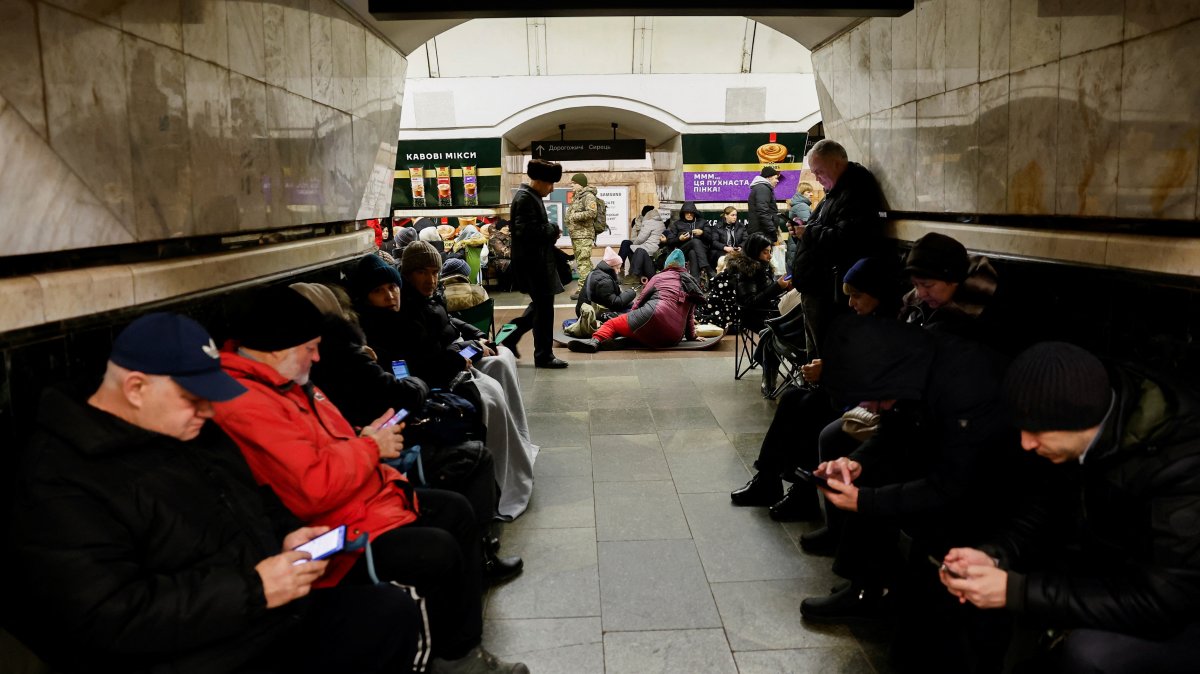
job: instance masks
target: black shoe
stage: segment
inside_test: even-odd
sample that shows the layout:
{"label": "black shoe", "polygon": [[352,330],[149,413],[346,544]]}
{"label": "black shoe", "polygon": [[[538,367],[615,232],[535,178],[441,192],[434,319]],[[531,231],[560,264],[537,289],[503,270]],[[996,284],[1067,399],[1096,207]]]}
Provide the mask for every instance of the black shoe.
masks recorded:
{"label": "black shoe", "polygon": [[535,367],[539,368],[558,369],[563,369],[568,367],[568,363],[556,357],[553,357],[548,360],[537,362],[535,363]]}
{"label": "black shoe", "polygon": [[516,359],[520,359],[521,355],[518,348],[516,340],[504,340],[507,342],[503,345],[508,347],[513,354]]}
{"label": "black shoe", "polygon": [[790,487],[782,499],[770,507],[769,515],[772,520],[780,522],[792,522],[813,520],[821,516],[820,506],[813,492],[813,488],[806,484],[797,484]]}
{"label": "black shoe", "polygon": [[570,300],[574,301],[579,299],[580,293],[576,292],[572,294],[569,297]]}
{"label": "black shoe", "polygon": [[880,588],[858,587],[852,583],[844,589],[824,597],[812,597],[802,600],[800,610],[805,621],[823,623],[843,623],[876,620],[882,617],[882,600],[886,591]]}
{"label": "black shoe", "polygon": [[484,562],[483,573],[485,582],[490,585],[495,585],[508,580],[520,574],[523,569],[523,560],[520,556],[499,557],[497,553],[486,546],[484,552]]}
{"label": "black shoe", "polygon": [[492,536],[485,536],[483,540],[483,549],[485,553],[490,550],[494,554],[498,553],[501,545],[499,538]]}
{"label": "black shoe", "polygon": [[780,500],[782,494],[782,487],[779,478],[765,475],[761,472],[755,474],[743,487],[731,492],[731,502],[737,506],[751,506],[766,507]]}
{"label": "black shoe", "polygon": [[775,398],[774,392],[777,387],[777,372],[768,370],[764,368],[762,374],[760,389],[762,396],[770,401]]}
{"label": "black shoe", "polygon": [[813,555],[830,557],[834,556],[837,546],[837,535],[827,527],[822,527],[813,531],[801,535],[799,540],[800,546],[805,552]]}
{"label": "black shoe", "polygon": [[594,339],[588,339],[586,340],[573,340],[567,343],[568,349],[574,352],[589,353],[594,353],[600,349],[600,343]]}

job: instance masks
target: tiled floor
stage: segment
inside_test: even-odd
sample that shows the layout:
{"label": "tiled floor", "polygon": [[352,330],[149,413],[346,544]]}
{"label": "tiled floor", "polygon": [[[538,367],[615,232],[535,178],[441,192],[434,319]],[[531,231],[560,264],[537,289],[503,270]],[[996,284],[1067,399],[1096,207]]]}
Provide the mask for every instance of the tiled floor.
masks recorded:
{"label": "tiled floor", "polygon": [[[504,529],[504,552],[525,558],[524,575],[488,593],[484,643],[501,657],[524,660],[535,674],[655,673],[884,672],[879,642],[859,638],[844,626],[814,627],[801,623],[798,607],[802,597],[827,593],[834,580],[827,560],[801,553],[796,541],[807,525],[781,525],[770,520],[764,509],[732,508],[727,493],[744,482],[776,405],[760,398],[755,377],[734,381],[731,344],[708,352],[605,352],[593,355],[558,352],[571,366],[563,371],[532,368],[532,341],[529,335],[522,342],[521,378],[534,441],[542,447],[535,466],[537,482],[529,511]],[[497,307],[523,306],[520,295],[497,294]],[[518,311],[497,308],[500,323]],[[574,314],[569,308],[561,308],[558,320]]]}

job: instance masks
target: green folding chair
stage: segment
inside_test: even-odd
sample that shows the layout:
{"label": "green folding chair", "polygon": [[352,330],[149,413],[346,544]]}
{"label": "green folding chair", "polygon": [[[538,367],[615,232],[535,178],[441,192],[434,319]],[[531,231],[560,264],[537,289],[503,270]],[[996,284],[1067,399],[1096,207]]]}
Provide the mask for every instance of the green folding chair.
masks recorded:
{"label": "green folding chair", "polygon": [[494,300],[490,298],[480,304],[465,310],[450,313],[450,315],[463,321],[471,324],[487,334],[494,340],[495,335],[494,312]]}

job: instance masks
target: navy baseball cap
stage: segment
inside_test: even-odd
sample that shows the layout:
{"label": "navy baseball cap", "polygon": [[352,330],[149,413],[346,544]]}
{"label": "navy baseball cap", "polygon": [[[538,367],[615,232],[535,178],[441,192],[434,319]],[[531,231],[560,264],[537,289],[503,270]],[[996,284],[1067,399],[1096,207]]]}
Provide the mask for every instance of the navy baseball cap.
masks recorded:
{"label": "navy baseball cap", "polygon": [[158,312],[142,316],[125,328],[114,341],[110,361],[126,369],[152,375],[166,375],[192,394],[213,402],[224,402],[237,397],[246,392],[245,388],[221,369],[220,354],[212,338],[200,324],[189,318],[175,314]]}

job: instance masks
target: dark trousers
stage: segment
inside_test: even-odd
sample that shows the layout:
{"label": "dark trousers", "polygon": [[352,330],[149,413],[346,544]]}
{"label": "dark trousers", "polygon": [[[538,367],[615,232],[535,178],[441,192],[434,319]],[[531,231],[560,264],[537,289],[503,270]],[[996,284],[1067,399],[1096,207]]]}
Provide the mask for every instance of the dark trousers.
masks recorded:
{"label": "dark trousers", "polygon": [[798,467],[813,470],[818,464],[818,437],[825,425],[838,414],[824,389],[810,389],[796,388],[788,390],[780,396],[776,411],[762,443],[754,468],[773,476],[786,476]]}
{"label": "dark trousers", "polygon": [[[433,489],[416,489],[420,516],[414,523],[386,532],[371,542],[377,575],[380,579],[415,586],[427,602],[434,655],[446,659],[458,659],[479,644],[482,636],[482,553],[479,533],[468,500],[458,493]],[[345,579],[349,584],[369,582],[364,557],[353,567]]]}
{"label": "dark trousers", "polygon": [[708,259],[707,247],[702,240],[694,238],[680,244],[679,249],[682,250],[687,261],[688,270],[694,278],[699,279],[700,274],[703,269],[711,269]]}
{"label": "dark trousers", "polygon": [[628,263],[630,275],[640,277],[649,277],[653,276],[656,270],[653,261],[647,252],[641,249],[633,249],[631,240],[626,240],[621,243],[618,253],[622,260]]}
{"label": "dark trousers", "polygon": [[534,294],[530,293],[531,301],[524,312],[520,320],[521,332],[532,329],[534,337],[534,355],[535,363],[545,362],[554,358],[553,351],[553,336],[554,294]]}
{"label": "dark trousers", "polygon": [[318,674],[334,672],[374,672],[403,673],[412,671],[418,648],[417,637],[422,627],[422,616],[416,602],[407,590],[395,586],[353,585],[344,584],[334,588],[317,590],[304,600],[308,606],[299,624],[241,671],[264,672],[296,672]]}
{"label": "dark trousers", "polygon": [[1064,642],[1060,672],[1067,674],[1091,674],[1099,671],[1108,674],[1180,674],[1197,671],[1200,666],[1200,623],[1193,623],[1176,636],[1160,641],[1141,638],[1129,635],[1092,629],[1079,629],[1071,631]]}

